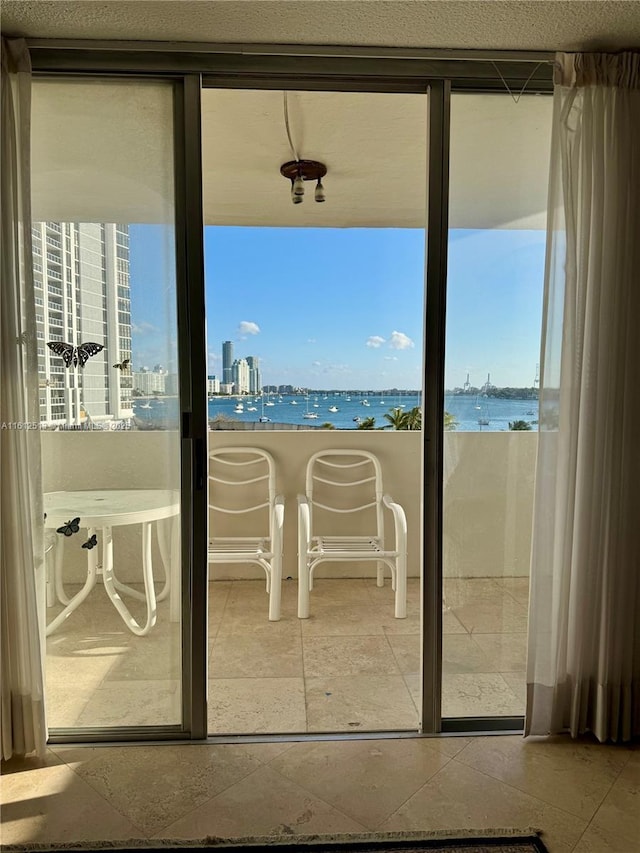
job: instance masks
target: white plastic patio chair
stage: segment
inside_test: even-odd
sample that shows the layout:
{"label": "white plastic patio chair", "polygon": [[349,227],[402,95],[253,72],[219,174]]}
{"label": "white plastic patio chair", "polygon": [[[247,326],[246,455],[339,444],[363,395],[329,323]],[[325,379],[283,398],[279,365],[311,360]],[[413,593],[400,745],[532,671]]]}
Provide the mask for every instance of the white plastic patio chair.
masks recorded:
{"label": "white plastic patio chair", "polygon": [[[310,593],[313,587],[314,569],[322,562],[375,562],[377,566],[377,586],[384,586],[384,565],[390,569],[395,599],[395,618],[406,618],[407,528],[404,510],[388,495],[384,494],[381,468],[378,458],[370,452],[350,450],[329,450],[315,453],[308,461],[306,469],[306,494],[298,496],[298,618],[308,618]],[[384,524],[385,508],[392,513],[395,529],[395,548],[386,547]]]}
{"label": "white plastic patio chair", "polygon": [[209,504],[210,516],[209,563],[255,563],[264,570],[266,577],[266,591],[269,596],[269,621],[280,620],[284,507],[284,496],[276,494],[275,460],[268,452],[254,447],[223,447],[209,452]]}

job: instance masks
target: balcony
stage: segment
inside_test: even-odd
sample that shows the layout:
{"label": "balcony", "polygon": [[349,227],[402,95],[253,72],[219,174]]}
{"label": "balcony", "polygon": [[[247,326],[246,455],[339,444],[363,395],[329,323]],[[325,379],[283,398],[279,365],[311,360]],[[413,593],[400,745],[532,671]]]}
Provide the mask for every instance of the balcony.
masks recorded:
{"label": "balcony", "polygon": [[[420,433],[304,430],[292,432],[251,432],[251,443],[269,450],[278,461],[286,508],[285,523],[282,620],[272,624],[267,619],[267,599],[258,568],[213,566],[209,582],[209,626],[210,728],[211,733],[355,731],[382,729],[417,729],[420,688],[420,465]],[[443,715],[448,716],[500,716],[523,714],[530,527],[537,434],[533,433],[450,433],[446,434],[443,635]],[[127,630],[99,584],[59,630],[48,638],[47,672],[50,726],[137,725],[168,724],[179,722],[179,625],[170,621],[167,601],[159,603],[158,622],[147,637],[136,637]],[[381,458],[389,492],[406,508],[409,533],[408,617],[400,621],[393,617],[393,599],[388,579],[383,590],[376,587],[373,568],[335,564],[318,573],[309,620],[296,618],[296,499],[304,462],[312,452],[334,446],[368,448]],[[175,432],[42,432],[45,489],[86,488],[176,488],[179,481],[177,458],[170,477],[156,459],[171,457],[178,443]],[[120,581],[139,584],[139,529],[123,528],[117,541]],[[82,583],[86,570],[86,553],[68,548],[64,563],[69,592]],[[212,442],[241,446],[248,438],[241,432],[212,433]],[[133,601],[132,612],[140,614],[144,604]],[[47,611],[49,621],[60,610],[60,605]],[[154,563],[160,562],[154,543]]]}

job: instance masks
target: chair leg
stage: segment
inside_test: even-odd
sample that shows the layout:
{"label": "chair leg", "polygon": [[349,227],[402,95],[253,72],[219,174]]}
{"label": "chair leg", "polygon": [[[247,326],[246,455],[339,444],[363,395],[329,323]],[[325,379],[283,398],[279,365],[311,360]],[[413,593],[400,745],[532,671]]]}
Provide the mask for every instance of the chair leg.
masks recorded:
{"label": "chair leg", "polygon": [[271,564],[271,568],[269,588],[269,621],[280,621],[281,599],[281,595],[282,561],[280,557],[274,557]]}
{"label": "chair leg", "polygon": [[397,559],[396,566],[395,614],[395,618],[406,618],[407,612],[407,606],[406,602],[407,592],[407,559],[406,554],[400,554]]}
{"label": "chair leg", "polygon": [[377,561],[377,587],[384,587],[384,565],[382,561]]}
{"label": "chair leg", "polygon": [[309,617],[309,571],[307,557],[303,554],[299,554],[298,561],[298,618],[304,619]]}

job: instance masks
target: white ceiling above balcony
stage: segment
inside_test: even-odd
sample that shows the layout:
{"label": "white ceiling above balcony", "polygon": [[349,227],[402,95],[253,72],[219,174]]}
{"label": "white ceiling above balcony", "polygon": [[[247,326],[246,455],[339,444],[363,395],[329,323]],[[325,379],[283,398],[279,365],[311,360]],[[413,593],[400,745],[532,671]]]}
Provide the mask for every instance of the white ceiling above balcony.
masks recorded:
{"label": "white ceiling above balcony", "polygon": [[91,0],[3,0],[2,31],[10,34],[46,38],[106,39],[247,43],[271,43],[513,50],[614,50],[640,44],[640,3],[617,0],[548,2],[540,0],[394,0],[207,0],[145,0],[98,2]]}
{"label": "white ceiling above balcony", "polygon": [[[292,205],[289,182],[279,174],[281,164],[292,159],[284,125],[282,91],[210,90],[203,92],[203,166],[205,223],[221,225],[325,227],[425,227],[427,132],[427,96],[357,93],[290,92],[289,112],[292,137],[300,157],[321,160],[327,165],[326,204],[313,201],[313,184],[308,184],[304,204]],[[78,81],[71,83],[37,82],[34,89],[33,166],[33,217],[58,221],[155,222],[166,217],[171,194],[166,175],[171,162],[169,126],[171,109],[155,83],[141,89],[122,82],[104,85]],[[452,108],[451,226],[472,228],[513,227],[544,228],[545,217],[551,97],[526,95],[517,103],[506,95],[455,95]]]}

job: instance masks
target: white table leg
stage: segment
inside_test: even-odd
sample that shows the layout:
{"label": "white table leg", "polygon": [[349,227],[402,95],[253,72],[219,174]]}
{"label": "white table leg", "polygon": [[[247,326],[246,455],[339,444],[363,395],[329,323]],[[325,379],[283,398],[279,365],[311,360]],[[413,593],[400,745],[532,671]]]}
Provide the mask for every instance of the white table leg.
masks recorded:
{"label": "white table leg", "polygon": [[[157,613],[151,554],[151,522],[143,522],[142,527],[142,552],[143,574],[147,607],[147,615],[145,625],[141,627],[133,617],[120,596],[115,584],[113,561],[113,544],[111,527],[104,527],[103,532],[103,575],[104,583],[107,594],[125,623],[132,632],[138,636],[145,636],[155,624]],[[129,589],[118,583],[121,588]]]}
{"label": "white table leg", "polygon": [[[62,612],[47,626],[46,631],[47,636],[54,632],[87,597],[95,585],[97,578],[97,559],[93,548],[87,551],[87,576],[82,589],[69,600],[62,591],[62,599],[58,587],[58,581],[61,590],[62,584],[62,567],[63,541],[58,541],[56,548],[56,562],[55,575],[57,594],[61,601],[66,604]],[[89,537],[93,534],[94,528],[87,528]]]}

